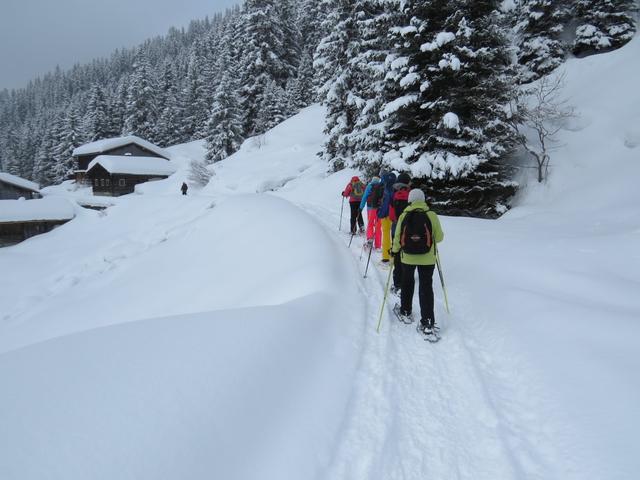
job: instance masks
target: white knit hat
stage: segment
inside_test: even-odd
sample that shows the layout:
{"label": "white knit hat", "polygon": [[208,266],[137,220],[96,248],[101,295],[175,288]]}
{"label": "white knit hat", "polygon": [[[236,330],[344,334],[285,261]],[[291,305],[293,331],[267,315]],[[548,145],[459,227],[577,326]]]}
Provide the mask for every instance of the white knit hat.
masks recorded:
{"label": "white knit hat", "polygon": [[409,194],[408,198],[408,202],[410,203],[419,202],[425,202],[425,196],[424,192],[420,189],[412,189]]}

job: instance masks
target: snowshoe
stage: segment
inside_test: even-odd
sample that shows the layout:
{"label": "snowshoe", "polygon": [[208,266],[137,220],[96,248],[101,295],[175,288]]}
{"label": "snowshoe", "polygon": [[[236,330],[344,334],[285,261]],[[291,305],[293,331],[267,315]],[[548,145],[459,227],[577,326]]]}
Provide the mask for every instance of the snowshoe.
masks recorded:
{"label": "snowshoe", "polygon": [[413,323],[413,318],[411,314],[405,314],[401,312],[401,309],[400,304],[396,303],[393,308],[393,311],[399,321],[405,324],[409,324]]}
{"label": "snowshoe", "polygon": [[435,324],[431,327],[425,325],[421,323],[417,325],[417,331],[422,335],[424,340],[433,343],[437,343],[441,338],[439,334],[439,329]]}

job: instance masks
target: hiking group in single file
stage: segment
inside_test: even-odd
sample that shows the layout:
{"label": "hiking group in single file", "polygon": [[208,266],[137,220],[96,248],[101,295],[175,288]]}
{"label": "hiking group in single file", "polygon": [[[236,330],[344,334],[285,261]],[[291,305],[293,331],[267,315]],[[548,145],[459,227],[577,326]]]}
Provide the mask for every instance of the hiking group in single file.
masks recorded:
{"label": "hiking group in single file", "polygon": [[[413,182],[408,174],[402,173],[397,176],[391,172],[386,172],[379,176],[374,176],[366,185],[355,175],[342,192],[343,202],[348,197],[350,208],[350,224],[351,240],[359,233],[364,233],[363,210],[367,209],[366,241],[362,248],[369,248],[369,256],[374,249],[380,249],[383,262],[393,262],[387,284],[387,290],[392,276],[393,284],[390,289],[392,293],[400,296],[400,302],[393,307],[393,311],[400,321],[408,324],[413,322],[412,306],[415,287],[415,274],[417,269],[419,282],[418,293],[420,309],[420,321],[417,328],[427,341],[436,342],[440,339],[434,312],[433,273],[437,266],[446,297],[446,292],[439,264],[437,244],[443,240],[444,234],[437,214],[431,210],[426,201],[425,193],[419,184]],[[386,289],[382,309],[388,293]]]}

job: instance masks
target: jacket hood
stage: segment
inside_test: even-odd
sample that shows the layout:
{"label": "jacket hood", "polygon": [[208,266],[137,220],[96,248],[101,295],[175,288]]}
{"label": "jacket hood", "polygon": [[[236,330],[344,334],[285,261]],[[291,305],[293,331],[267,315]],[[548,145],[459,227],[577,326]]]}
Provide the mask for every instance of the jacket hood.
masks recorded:
{"label": "jacket hood", "polygon": [[386,173],[382,175],[381,180],[384,184],[387,187],[391,188],[394,184],[396,181],[396,175],[393,173]]}
{"label": "jacket hood", "polygon": [[353,176],[351,180],[351,182],[355,182],[360,181],[359,177],[357,176]]}

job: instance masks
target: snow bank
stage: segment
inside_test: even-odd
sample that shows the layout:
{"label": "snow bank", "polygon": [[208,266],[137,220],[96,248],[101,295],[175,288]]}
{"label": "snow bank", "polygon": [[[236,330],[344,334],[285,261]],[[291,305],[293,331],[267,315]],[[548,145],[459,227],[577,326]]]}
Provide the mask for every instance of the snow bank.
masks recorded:
{"label": "snow bank", "polygon": [[215,202],[208,196],[148,195],[125,196],[103,214],[81,210],[78,220],[40,240],[0,250],[0,270],[13,272],[0,277],[0,382],[11,395],[0,395],[0,470],[5,478],[137,478],[310,478],[327,468],[341,424],[359,356],[359,346],[353,342],[363,327],[363,308],[348,252],[313,219],[288,202],[270,195],[238,195]]}
{"label": "snow bank", "polygon": [[343,329],[342,305],[330,296],[315,294],[279,306],[232,310],[157,319],[114,326],[63,337],[0,356],[0,378],[6,395],[0,395],[0,469],[5,479],[97,479],[258,478],[264,479],[313,478],[329,457],[348,391],[354,358],[347,342],[340,340]]}

